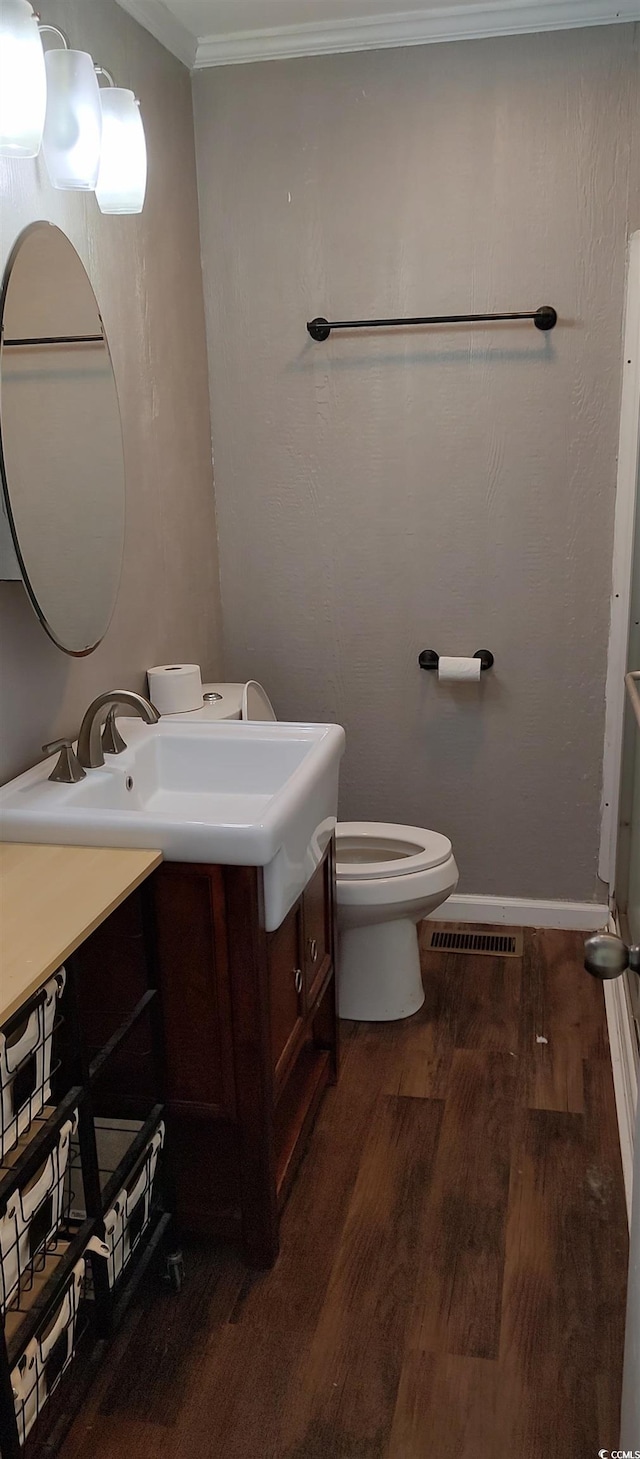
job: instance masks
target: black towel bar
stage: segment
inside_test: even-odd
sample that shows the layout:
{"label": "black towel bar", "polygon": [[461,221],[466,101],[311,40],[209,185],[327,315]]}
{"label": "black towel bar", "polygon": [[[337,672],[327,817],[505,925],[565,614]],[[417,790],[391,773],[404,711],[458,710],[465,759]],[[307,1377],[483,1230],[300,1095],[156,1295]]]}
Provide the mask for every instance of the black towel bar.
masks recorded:
{"label": "black towel bar", "polygon": [[431,325],[454,324],[472,324],[499,321],[523,321],[532,320],[536,328],[542,331],[548,331],[554,328],[558,318],[556,310],[551,306],[542,306],[535,311],[418,317],[344,321],[328,321],[320,316],[307,323],[307,330],[312,339],[317,342],[325,341],[333,329],[343,329],[347,330]]}

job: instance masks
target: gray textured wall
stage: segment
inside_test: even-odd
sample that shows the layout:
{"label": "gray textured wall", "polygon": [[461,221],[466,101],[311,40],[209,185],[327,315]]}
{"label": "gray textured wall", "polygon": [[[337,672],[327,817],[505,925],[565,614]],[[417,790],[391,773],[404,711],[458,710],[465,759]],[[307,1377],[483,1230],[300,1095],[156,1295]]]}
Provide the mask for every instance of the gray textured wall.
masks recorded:
{"label": "gray textured wall", "polygon": [[[640,224],[640,33],[626,26],[212,70],[195,74],[194,97],[227,677],[263,679],[282,717],[339,720],[347,729],[341,815],[427,824],[452,836],[465,889],[484,894],[589,898],[595,894],[626,239]],[[554,303],[562,321],[551,337],[526,326],[333,336],[324,346],[308,342],[304,322],[317,314],[340,318],[534,307]],[[496,667],[479,688],[440,686],[415,666],[421,647],[462,655],[485,645],[495,651]]]}
{"label": "gray textured wall", "polygon": [[71,660],[49,641],[33,613],[21,584],[0,582],[0,779],[8,778],[40,757],[40,744],[58,734],[75,731],[92,695],[110,686],[143,688],[146,666],[174,658],[199,661],[210,674],[219,674],[220,623],[211,452],[190,79],[187,71],[111,0],[42,0],[41,15],[66,30],[74,47],[87,50],[141,99],[149,153],[149,189],[141,217],[102,217],[94,199],[50,189],[42,160],[0,163],[0,267],[20,230],[37,217],[51,219],[66,232],[82,256],[96,290],[113,353],[123,419],[127,482],[127,530],[124,568],[115,615],[102,646],[86,660]]}

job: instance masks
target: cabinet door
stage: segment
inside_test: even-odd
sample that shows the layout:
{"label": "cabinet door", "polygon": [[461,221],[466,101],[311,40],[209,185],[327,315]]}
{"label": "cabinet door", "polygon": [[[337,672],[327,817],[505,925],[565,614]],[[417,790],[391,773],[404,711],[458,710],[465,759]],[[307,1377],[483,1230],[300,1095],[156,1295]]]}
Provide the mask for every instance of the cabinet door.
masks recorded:
{"label": "cabinet door", "polygon": [[304,1024],[304,980],[301,957],[302,943],[302,921],[300,902],[289,914],[279,929],[268,937],[269,1000],[272,1061],[277,1086],[285,1075],[296,1050]]}
{"label": "cabinet door", "polygon": [[306,888],[303,897],[304,935],[304,966],[307,1006],[311,1006],[320,991],[326,977],[332,957],[331,926],[331,904],[329,879],[332,864],[328,856],[317,869]]}

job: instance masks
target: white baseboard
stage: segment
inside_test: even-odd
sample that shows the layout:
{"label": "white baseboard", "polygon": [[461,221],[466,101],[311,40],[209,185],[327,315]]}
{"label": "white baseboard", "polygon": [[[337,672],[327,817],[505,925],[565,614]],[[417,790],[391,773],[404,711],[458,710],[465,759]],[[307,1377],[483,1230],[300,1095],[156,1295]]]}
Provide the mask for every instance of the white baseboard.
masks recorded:
{"label": "white baseboard", "polygon": [[607,905],[594,903],[477,896],[463,894],[452,896],[433,913],[430,920],[456,921],[586,931],[593,931],[605,928],[608,924],[609,910]]}

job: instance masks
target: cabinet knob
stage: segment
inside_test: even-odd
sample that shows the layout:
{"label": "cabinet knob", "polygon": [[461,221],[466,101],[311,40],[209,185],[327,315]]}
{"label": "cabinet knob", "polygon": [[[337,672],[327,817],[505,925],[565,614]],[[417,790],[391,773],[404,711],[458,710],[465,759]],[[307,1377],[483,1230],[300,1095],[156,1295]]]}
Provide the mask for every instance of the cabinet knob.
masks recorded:
{"label": "cabinet knob", "polygon": [[294,970],[294,979],[296,992],[299,994],[301,993],[303,985],[303,979],[302,970],[298,968]]}
{"label": "cabinet knob", "polygon": [[309,949],[309,953],[311,961],[315,963],[317,959],[318,951],[318,946],[316,938],[310,938],[308,945]]}

